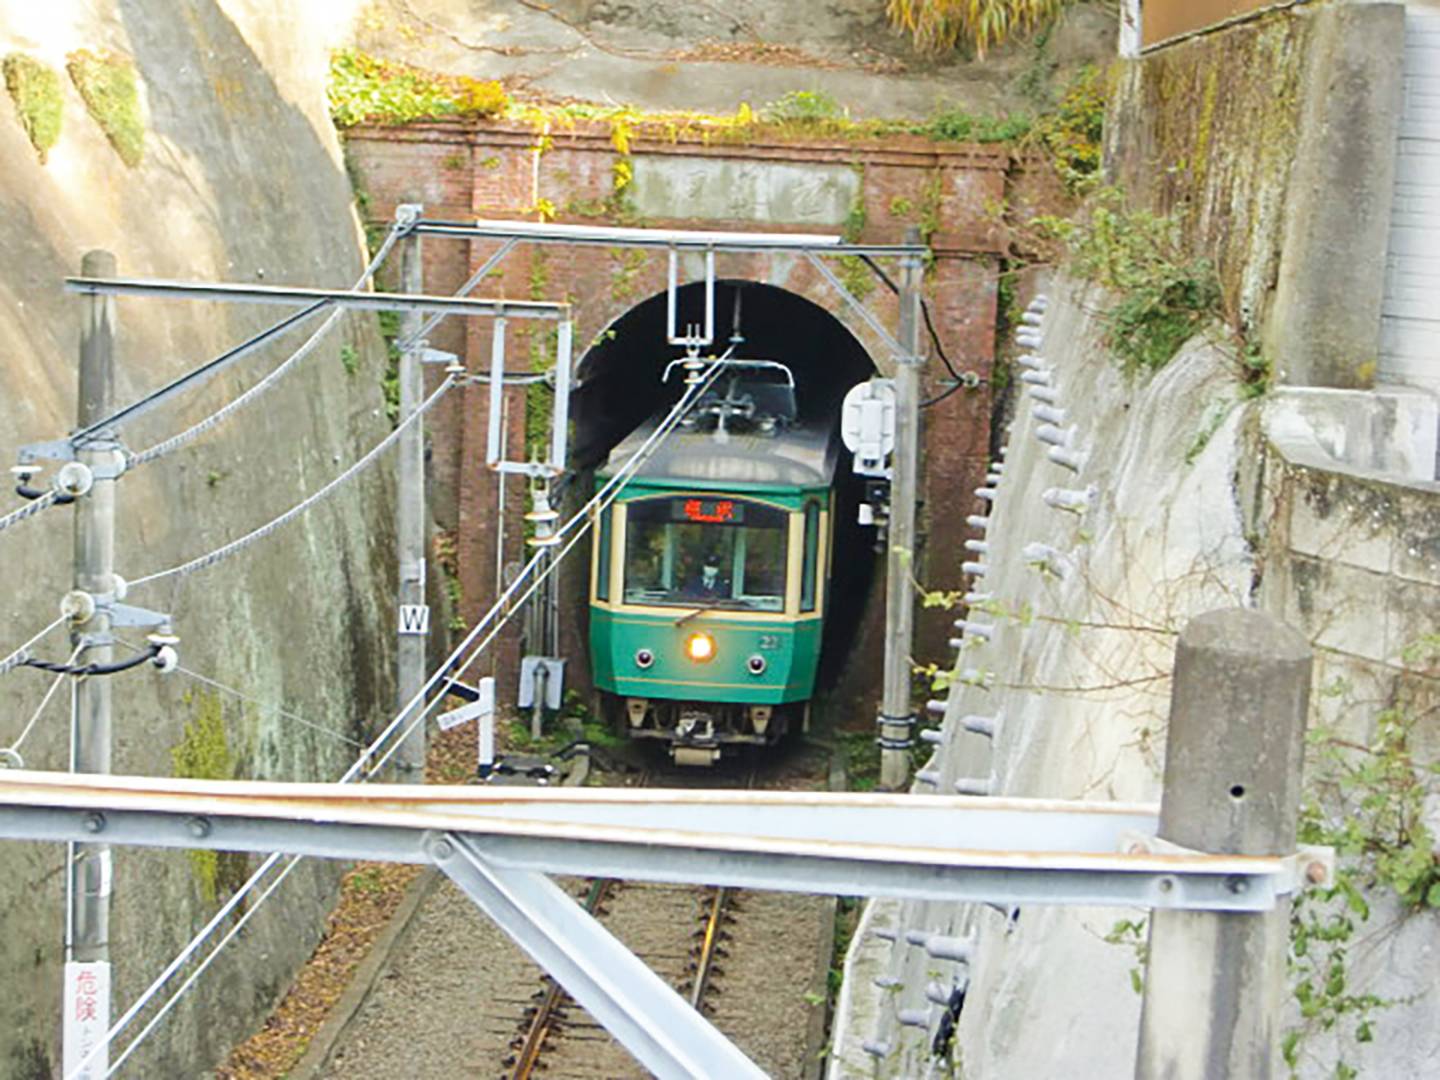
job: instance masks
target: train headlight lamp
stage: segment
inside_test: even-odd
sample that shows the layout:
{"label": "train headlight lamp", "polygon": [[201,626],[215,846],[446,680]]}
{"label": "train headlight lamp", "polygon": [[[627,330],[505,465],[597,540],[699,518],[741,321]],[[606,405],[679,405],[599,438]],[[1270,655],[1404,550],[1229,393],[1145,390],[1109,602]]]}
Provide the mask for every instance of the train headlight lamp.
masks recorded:
{"label": "train headlight lamp", "polygon": [[716,644],[714,639],[709,633],[702,631],[691,635],[686,641],[685,646],[686,655],[693,661],[699,663],[709,662],[716,654]]}

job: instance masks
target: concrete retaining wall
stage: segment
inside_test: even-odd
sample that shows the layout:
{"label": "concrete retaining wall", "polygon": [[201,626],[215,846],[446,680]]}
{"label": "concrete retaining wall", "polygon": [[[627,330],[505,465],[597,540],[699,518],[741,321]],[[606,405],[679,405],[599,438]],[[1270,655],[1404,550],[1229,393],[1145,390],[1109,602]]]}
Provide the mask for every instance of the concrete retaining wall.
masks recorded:
{"label": "concrete retaining wall", "polygon": [[[234,0],[173,5],[116,0],[89,6],[9,5],[0,23],[0,52],[30,54],[58,72],[63,98],[62,136],[42,166],[6,99],[0,106],[0,356],[0,451],[11,459],[19,444],[59,436],[74,426],[80,303],[60,288],[88,248],[113,250],[123,275],[349,287],[364,265],[360,233],[324,96],[327,42],[344,31],[355,4]],[[348,743],[391,712],[392,486],[382,471],[369,473],[326,505],[230,562],[181,582],[133,590],[130,602],[173,612],[184,666],[251,694],[254,704],[222,696],[224,728],[237,776],[312,780],[336,776],[353,754]],[[353,316],[275,391],[192,446],[122,478],[119,487],[117,568],[130,580],[203,553],[265,522],[329,480],[387,432],[380,384],[385,356],[371,317]],[[268,1010],[314,944],[334,893],[334,866],[303,864],[269,906],[127,1067],[134,1076],[198,1076]],[[28,1080],[58,1075],[63,894],[59,845],[5,844],[0,881],[0,972],[0,1076]],[[116,1015],[214,912],[186,854],[128,850],[116,852],[113,939]],[[277,309],[121,299],[116,398],[127,404],[273,321]],[[115,771],[169,775],[186,725],[208,707],[210,689],[179,673],[164,679],[147,667],[115,677]],[[61,507],[0,534],[0,560],[6,584],[0,646],[6,652],[52,619],[70,580],[71,511]],[[145,121],[144,159],[134,170],[122,164],[64,72],[67,52],[107,48],[135,61]],[[124,433],[135,451],[173,433],[249,386],[301,340],[293,336]],[[68,712],[62,693],[22,748],[31,768],[64,769]],[[6,744],[38,705],[49,677],[27,668],[0,677]],[[61,661],[70,652],[62,632],[35,651]],[[219,881],[222,898],[239,868],[232,864]],[[280,716],[277,704],[323,731]]]}
{"label": "concrete retaining wall", "polygon": [[[1150,381],[1127,386],[1106,354],[1093,314],[1104,300],[1062,281],[1053,289],[1043,351],[1083,465],[1076,475],[1048,460],[1028,400],[1018,409],[988,530],[987,573],[973,586],[994,596],[967,618],[994,626],[990,641],[974,635],[960,652],[944,721],[946,741],[929,764],[939,784],[916,784],[916,793],[951,792],[957,778],[991,779],[996,794],[1126,801],[1158,798],[1175,633],[1196,613],[1235,604],[1264,607],[1302,631],[1317,649],[1312,725],[1334,726],[1364,746],[1385,709],[1400,708],[1416,719],[1413,747],[1422,764],[1440,757],[1436,668],[1405,648],[1433,631],[1440,552],[1435,543],[1438,485],[1402,475],[1403,453],[1373,467],[1353,466],[1324,450],[1370,401],[1373,429],[1398,446],[1396,411],[1367,394],[1283,391],[1261,404],[1243,397],[1227,354],[1197,338]],[[1132,1075],[1140,999],[1134,988],[1144,913],[1128,910],[885,903],[871,918],[900,931],[897,945],[863,939],[853,947],[868,978],[848,989],[832,1076],[925,1076],[941,1010],[925,998],[925,986],[969,981],[954,1057],[970,1078]],[[1372,1075],[1419,1074],[1435,1052],[1436,1003],[1426,996],[1440,925],[1434,913],[1403,913],[1378,889],[1349,963],[1350,989],[1399,1001],[1379,1014],[1374,1043],[1355,1043],[1353,1024],[1306,1037],[1301,1075],[1328,1076],[1339,1056]],[[975,938],[970,965],[936,961],[903,941],[906,929]],[[1091,507],[1078,515],[1051,508],[1042,496],[1048,488],[1092,489]],[[966,713],[1004,718],[994,741],[960,730]],[[1350,455],[1363,460],[1373,446],[1352,436]],[[1311,788],[1331,807],[1317,771]],[[1301,1023],[1293,1001],[1287,1026]]]}

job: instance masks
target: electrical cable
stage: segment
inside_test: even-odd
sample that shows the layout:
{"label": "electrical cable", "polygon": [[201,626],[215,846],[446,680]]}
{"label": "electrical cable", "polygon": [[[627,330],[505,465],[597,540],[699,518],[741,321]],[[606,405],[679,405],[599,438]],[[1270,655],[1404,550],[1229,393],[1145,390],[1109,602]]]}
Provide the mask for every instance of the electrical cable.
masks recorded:
{"label": "electrical cable", "polygon": [[238,539],[180,565],[146,575],[129,583],[132,588],[176,576],[184,576],[217,564],[267,536],[310,510],[371,464],[401,436],[411,424],[418,422],[455,384],[455,376],[449,375],[419,407],[380,442],[338,476],[294,506],[269,522]]}
{"label": "electrical cable", "polygon": [[[147,1022],[135,1038],[128,1043],[114,1062],[109,1065],[105,1074],[107,1078],[114,1075],[134,1050],[164,1018],[233,938],[240,933],[253,915],[274,892],[304,856],[291,856],[288,863],[250,907],[243,912],[233,925],[175,992]],[[78,1077],[89,1060],[99,1047],[91,1050],[82,1063],[66,1080]],[[271,855],[262,868],[267,870],[279,861],[280,855]],[[126,1016],[132,1016],[139,1010],[133,1008]],[[218,925],[217,920],[213,919],[207,926]],[[109,1037],[108,1033],[106,1040],[98,1045],[108,1045]]]}
{"label": "electrical cable", "polygon": [[63,614],[6,656],[0,662],[0,676],[22,665],[30,655],[29,650],[52,631],[67,620]]}
{"label": "electrical cable", "polygon": [[[490,272],[517,244],[517,238],[508,238],[471,276],[455,293],[457,297],[469,295],[487,277]],[[449,312],[433,312],[428,316],[414,333],[398,339],[395,345],[402,353],[415,349],[439,323],[449,316]]]}
{"label": "electrical cable", "polygon": [[[128,467],[137,467],[159,458],[186,444],[217,425],[230,415],[251,402],[271,388],[312,351],[343,315],[343,310],[337,310],[290,356],[257,383],[215,412],[183,431],[132,456],[128,462]],[[381,246],[351,290],[356,292],[373,277],[402,233],[400,228],[392,227]],[[321,305],[315,305],[300,314],[305,315],[318,310]]]}
{"label": "electrical cable", "polygon": [[[34,727],[55,693],[66,678],[66,672],[60,672],[52,682],[35,711],[16,740],[7,747],[0,750],[0,755],[12,757],[16,763],[14,767],[24,769],[24,763],[19,753],[20,748]],[[76,646],[67,663],[72,665],[86,646],[82,643]]]}
{"label": "electrical cable", "polygon": [[[177,663],[173,670],[222,693],[229,694],[237,699],[271,711],[281,717],[363,750],[365,743],[305,718],[279,705],[269,703],[197,672]],[[116,639],[132,648],[137,647],[123,639]]]}
{"label": "electrical cable", "polygon": [[150,644],[140,653],[121,661],[110,663],[92,663],[76,667],[65,664],[59,664],[34,658],[27,658],[23,663],[28,666],[63,675],[84,676],[102,676],[114,674],[129,670],[157,657],[161,650],[160,644]]}
{"label": "electrical cable", "polygon": [[[923,320],[938,356],[956,383],[935,396],[920,403],[919,408],[927,408],[944,400],[960,389],[973,389],[987,381],[972,372],[961,374],[953,365],[944,349],[934,324],[928,302],[921,296],[920,303]],[[899,288],[880,266],[874,262],[870,256],[862,255],[861,259],[873,271],[892,293],[898,295]]]}
{"label": "electrical cable", "polygon": [[[415,695],[383,729],[337,782],[346,783],[371,775],[379,766],[364,768],[377,748],[387,740],[418,705],[422,708],[406,733],[443,699],[443,693],[427,705],[424,697],[441,682],[454,683],[510,618],[521,610],[510,602],[519,587],[548,553],[541,550],[528,562],[517,577]],[[556,535],[561,537],[581,523],[587,528],[593,516],[614,501],[620,488],[647,459],[652,451],[717,379],[732,349],[719,358],[703,381],[689,385],[668,415],[586,505],[557,529]],[[199,950],[206,940],[281,859],[281,855],[272,853],[110,1028],[65,1080],[74,1080],[101,1050],[108,1047],[179,969]],[[238,931],[238,924],[210,951],[199,968],[168,998],[157,1014],[125,1048],[106,1076],[110,1076],[174,1005]],[[456,662],[494,618],[504,611],[504,619],[457,671],[451,672]],[[248,920],[300,858],[296,856],[256,903],[245,911],[240,924]],[[564,550],[568,551],[586,532],[582,527]],[[560,565],[561,558],[551,560],[547,574]],[[604,508],[596,510],[604,498]]]}

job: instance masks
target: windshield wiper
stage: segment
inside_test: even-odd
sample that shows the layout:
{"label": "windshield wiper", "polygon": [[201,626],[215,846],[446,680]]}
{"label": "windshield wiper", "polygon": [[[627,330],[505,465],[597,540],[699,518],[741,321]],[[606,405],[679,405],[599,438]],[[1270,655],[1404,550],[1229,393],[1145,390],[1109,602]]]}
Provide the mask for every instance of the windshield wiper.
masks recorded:
{"label": "windshield wiper", "polygon": [[689,612],[677,619],[674,625],[678,627],[691,620],[705,613],[718,610],[747,610],[751,608],[750,602],[733,598],[724,598]]}

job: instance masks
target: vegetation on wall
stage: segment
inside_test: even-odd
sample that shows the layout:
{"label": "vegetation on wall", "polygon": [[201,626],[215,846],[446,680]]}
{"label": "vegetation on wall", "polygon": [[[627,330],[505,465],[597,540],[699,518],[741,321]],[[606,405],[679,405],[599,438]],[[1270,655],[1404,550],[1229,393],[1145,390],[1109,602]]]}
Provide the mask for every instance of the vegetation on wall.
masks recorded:
{"label": "vegetation on wall", "polygon": [[511,102],[499,83],[460,76],[445,76],[400,63],[379,59],[356,49],[337,49],[331,54],[330,75],[327,91],[333,120],[340,129],[362,123],[395,124],[447,116],[480,117],[504,114]]}
{"label": "vegetation on wall", "polygon": [[988,49],[1049,22],[1072,0],[888,0],[886,11],[893,26],[909,34],[919,49],[928,52],[945,52],[959,47],[971,50],[982,59]]}
{"label": "vegetation on wall", "polygon": [[144,126],[140,105],[137,73],[133,62],[128,58],[114,53],[81,49],[67,55],[67,71],[85,103],[88,111],[100,127],[124,163],[133,168],[142,161],[144,146]]}
{"label": "vegetation on wall", "polygon": [[[1360,1044],[1373,1041],[1375,1012],[1398,1002],[1382,998],[1357,985],[1349,964],[1351,951],[1376,932],[1363,933],[1377,898],[1388,897],[1405,916],[1440,910],[1440,862],[1436,838],[1426,823],[1426,805],[1440,798],[1440,765],[1419,750],[1422,724],[1433,721],[1435,708],[1402,696],[1377,714],[1366,736],[1356,737],[1326,726],[1308,732],[1307,799],[1300,812],[1299,842],[1334,847],[1338,859],[1334,886],[1320,891],[1298,893],[1293,902],[1290,932],[1290,976],[1301,1022],[1286,1035],[1281,1047],[1288,1066],[1297,1070],[1311,1035],[1334,1030]],[[1407,676],[1430,681],[1440,672],[1440,635],[1431,634],[1411,644],[1403,653]],[[1320,692],[1350,704],[1351,686],[1339,680]],[[1337,1077],[1355,1077],[1357,1071],[1342,1059],[1335,1065]]]}
{"label": "vegetation on wall", "polygon": [[[180,741],[170,749],[174,776],[187,779],[230,780],[236,777],[236,760],[226,734],[222,702],[217,694],[200,693],[186,696],[186,703],[194,706],[193,718],[185,722]],[[247,859],[244,853],[207,850],[191,850],[188,854],[199,892],[206,904],[214,904],[222,890],[232,890],[246,875]]]}
{"label": "vegetation on wall", "polygon": [[1107,342],[1128,375],[1154,371],[1164,366],[1190,337],[1219,315],[1221,295],[1214,269],[1206,260],[1193,258],[1184,251],[1178,223],[1171,218],[1131,208],[1118,188],[1096,190],[1084,210],[1072,220],[1046,216],[1035,220],[1036,230],[1061,242],[1067,255],[1066,267],[1080,277],[1100,284],[1113,291],[1116,298],[1102,316]]}
{"label": "vegetation on wall", "polygon": [[1099,175],[1102,159],[1104,122],[1112,73],[1092,66],[1085,68],[1067,88],[1054,109],[1041,114],[1033,126],[1034,139],[1044,150],[1068,189],[1074,194],[1085,190]]}
{"label": "vegetation on wall", "polygon": [[7,55],[3,61],[4,79],[22,126],[36,151],[41,165],[46,162],[48,153],[58,142],[62,127],[63,101],[59,76],[55,71],[32,57],[19,53]]}
{"label": "vegetation on wall", "polygon": [[350,48],[332,53],[328,93],[333,121],[342,129],[364,123],[393,124],[448,118],[502,118],[529,124],[539,133],[536,148],[541,155],[549,150],[554,134],[586,121],[606,124],[619,157],[613,182],[615,192],[624,192],[630,182],[629,160],[634,140],[645,138],[673,142],[684,136],[717,143],[753,141],[762,138],[830,138],[856,140],[912,133],[941,141],[1017,142],[1030,131],[1032,120],[1022,116],[989,117],[952,106],[939,109],[930,120],[856,119],[837,100],[821,92],[793,91],[756,109],[743,102],[732,113],[711,114],[692,111],[642,112],[629,105],[601,105],[585,102],[545,103],[515,100],[496,83],[444,75],[381,59]]}

